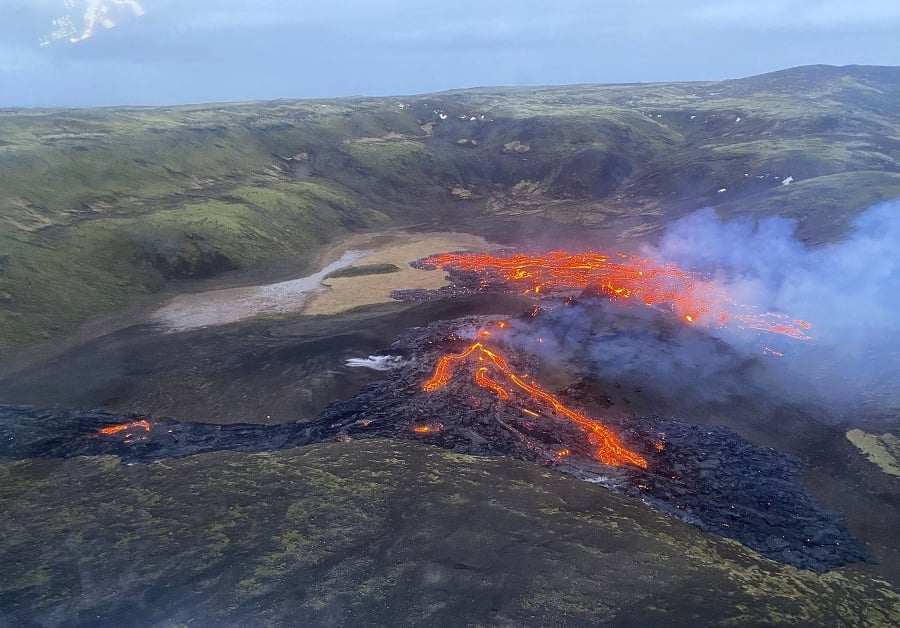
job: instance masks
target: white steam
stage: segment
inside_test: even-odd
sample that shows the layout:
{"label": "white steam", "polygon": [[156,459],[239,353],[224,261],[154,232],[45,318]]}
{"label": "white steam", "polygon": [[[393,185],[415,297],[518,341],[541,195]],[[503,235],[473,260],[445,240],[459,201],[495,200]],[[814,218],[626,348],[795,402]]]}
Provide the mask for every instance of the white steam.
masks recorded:
{"label": "white steam", "polygon": [[[761,311],[776,310],[811,322],[810,341],[803,342],[761,334],[758,338],[785,353],[784,365],[795,375],[823,399],[898,405],[900,365],[900,199],[871,207],[857,218],[848,237],[840,242],[810,249],[794,238],[793,224],[781,218],[723,221],[711,209],[702,210],[671,225],[652,255],[685,268],[710,273],[737,302],[757,307]],[[723,333],[719,336],[746,349],[753,345],[733,334]]]}
{"label": "white steam", "polygon": [[739,398],[780,402],[812,402],[833,420],[850,421],[866,412],[889,416],[900,407],[900,199],[875,206],[860,215],[843,242],[809,248],[795,238],[793,224],[781,218],[723,220],[711,209],[702,210],[672,224],[656,247],[645,248],[643,255],[708,275],[735,302],[755,313],[778,312],[810,322],[809,341],[732,325],[704,327],[687,325],[669,313],[637,305],[590,300],[573,307],[559,307],[545,315],[539,329],[516,325],[508,341],[589,370],[607,381],[638,385],[691,408],[710,403],[726,406]]}
{"label": "white steam", "polygon": [[366,358],[353,358],[346,360],[345,366],[353,368],[366,368],[378,371],[387,371],[395,369],[407,363],[399,356],[381,355],[371,355]]}

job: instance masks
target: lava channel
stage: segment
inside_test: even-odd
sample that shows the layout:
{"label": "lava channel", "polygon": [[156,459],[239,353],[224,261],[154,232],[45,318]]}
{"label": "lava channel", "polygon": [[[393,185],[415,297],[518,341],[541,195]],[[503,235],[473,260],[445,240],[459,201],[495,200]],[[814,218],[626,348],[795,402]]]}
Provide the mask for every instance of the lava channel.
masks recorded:
{"label": "lava channel", "polygon": [[[513,386],[526,394],[526,398],[536,403],[540,407],[549,408],[554,415],[563,417],[575,423],[588,434],[589,442],[596,447],[595,456],[603,463],[613,466],[628,464],[643,468],[647,467],[646,459],[622,445],[618,438],[605,425],[566,406],[554,396],[538,387],[537,383],[524,381],[523,377],[512,371],[505,359],[494,350],[487,347],[480,341],[476,341],[460,353],[447,355],[440,358],[431,377],[421,387],[426,392],[433,392],[446,386],[452,378],[454,369],[457,365],[470,359],[475,359],[480,365],[475,369],[474,380],[477,385],[491,391],[501,399],[509,402],[510,392],[507,386]],[[500,376],[495,379],[487,375],[491,368]],[[533,409],[521,408],[523,412],[536,415]],[[506,386],[500,381],[498,379],[506,382]]]}

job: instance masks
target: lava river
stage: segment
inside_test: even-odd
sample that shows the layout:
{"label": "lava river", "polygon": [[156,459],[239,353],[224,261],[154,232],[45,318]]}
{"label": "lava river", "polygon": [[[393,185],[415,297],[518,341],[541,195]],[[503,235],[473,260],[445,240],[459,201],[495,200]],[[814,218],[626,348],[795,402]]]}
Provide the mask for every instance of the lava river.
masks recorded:
{"label": "lava river", "polygon": [[[431,392],[446,386],[456,365],[473,358],[479,363],[474,372],[474,380],[477,385],[491,391],[503,400],[510,400],[510,393],[505,386],[488,375],[489,368],[493,368],[506,382],[526,395],[526,399],[538,407],[549,409],[554,416],[561,416],[577,424],[587,433],[590,443],[597,448],[595,454],[600,461],[608,465],[617,466],[624,463],[646,468],[648,463],[645,458],[623,446],[617,437],[604,425],[566,406],[553,395],[541,389],[537,383],[525,381],[526,377],[515,374],[504,358],[478,340],[461,352],[444,356],[438,361],[433,374],[421,387],[426,392]],[[539,416],[533,409],[523,408],[524,412]],[[485,337],[490,336],[490,331],[482,330],[479,335]],[[569,451],[564,449],[557,453],[561,456],[566,456]]]}

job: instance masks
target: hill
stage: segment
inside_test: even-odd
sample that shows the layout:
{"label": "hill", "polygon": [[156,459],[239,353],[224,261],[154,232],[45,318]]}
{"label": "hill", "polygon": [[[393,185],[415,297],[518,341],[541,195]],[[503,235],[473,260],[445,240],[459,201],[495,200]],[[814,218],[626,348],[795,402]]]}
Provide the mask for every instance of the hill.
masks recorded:
{"label": "hill", "polygon": [[613,233],[624,240],[654,236],[671,219],[708,204],[725,214],[782,215],[798,220],[798,235],[812,244],[839,238],[857,213],[878,200],[900,196],[900,68],[812,66],[724,82],[476,89],[420,96],[80,110],[3,110],[0,122],[0,355],[73,329],[79,323],[121,308],[135,297],[159,291],[173,281],[198,279],[286,257],[307,264],[322,245],[346,233],[386,224],[427,223],[501,237],[516,237],[535,228],[573,225]]}

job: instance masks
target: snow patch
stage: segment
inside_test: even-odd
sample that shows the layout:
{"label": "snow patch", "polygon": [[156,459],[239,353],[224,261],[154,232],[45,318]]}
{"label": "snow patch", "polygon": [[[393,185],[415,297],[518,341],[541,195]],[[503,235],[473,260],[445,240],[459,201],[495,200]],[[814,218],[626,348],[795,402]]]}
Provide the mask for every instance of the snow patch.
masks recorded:
{"label": "snow patch", "polygon": [[358,368],[367,368],[379,371],[386,371],[394,369],[406,363],[407,362],[398,356],[381,356],[371,355],[366,358],[352,358],[347,360],[345,364],[347,367]]}

